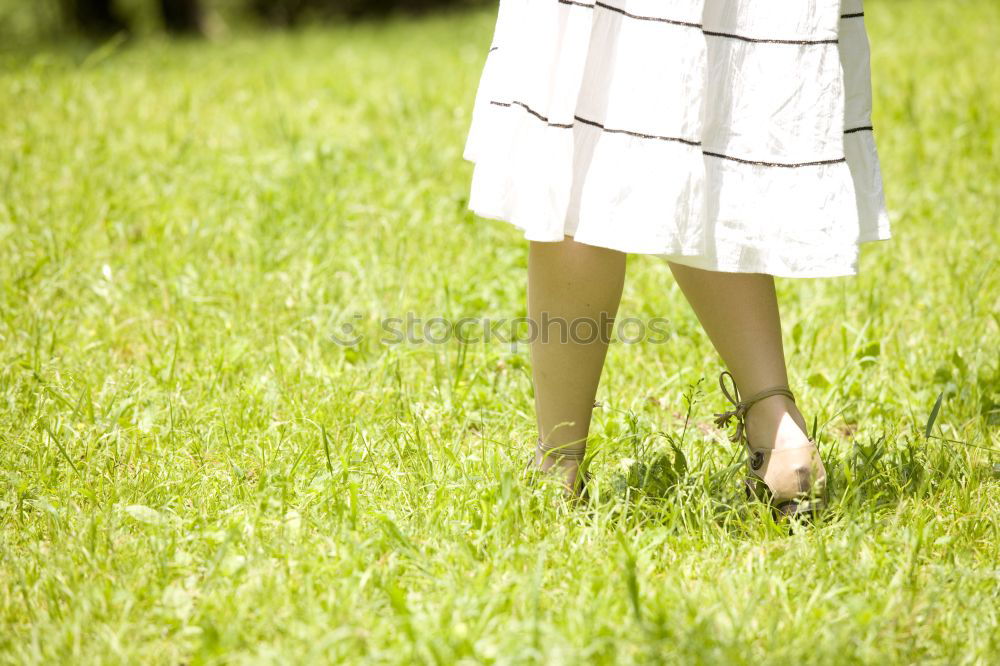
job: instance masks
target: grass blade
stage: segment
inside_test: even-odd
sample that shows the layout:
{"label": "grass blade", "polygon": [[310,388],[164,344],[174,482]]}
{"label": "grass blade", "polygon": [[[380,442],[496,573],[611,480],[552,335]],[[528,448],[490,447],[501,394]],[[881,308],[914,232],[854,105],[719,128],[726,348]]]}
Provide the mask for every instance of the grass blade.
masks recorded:
{"label": "grass blade", "polygon": [[925,438],[929,438],[931,434],[932,428],[937,418],[943,400],[944,392],[941,392],[937,398],[931,412],[925,428]]}

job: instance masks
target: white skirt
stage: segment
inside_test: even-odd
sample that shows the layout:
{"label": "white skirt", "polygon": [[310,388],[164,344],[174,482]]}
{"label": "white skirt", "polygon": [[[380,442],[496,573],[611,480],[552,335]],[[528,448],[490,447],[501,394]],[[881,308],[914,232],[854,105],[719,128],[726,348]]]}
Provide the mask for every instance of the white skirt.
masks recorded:
{"label": "white skirt", "polygon": [[569,235],[579,242],[627,252],[660,255],[672,261],[709,270],[805,277],[856,275],[860,243],[889,238],[890,232],[872,126],[869,47],[860,0],[500,0],[498,19],[476,97],[464,158],[475,163],[468,207],[481,217],[509,221],[533,241],[559,241]]}

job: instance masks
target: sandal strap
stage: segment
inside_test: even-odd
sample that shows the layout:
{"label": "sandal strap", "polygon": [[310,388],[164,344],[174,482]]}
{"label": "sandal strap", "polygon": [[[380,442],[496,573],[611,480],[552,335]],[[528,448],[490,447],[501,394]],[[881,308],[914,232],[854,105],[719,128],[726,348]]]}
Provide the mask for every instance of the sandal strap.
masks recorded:
{"label": "sandal strap", "polygon": [[[745,429],[745,418],[747,413],[752,406],[763,399],[777,395],[784,395],[794,402],[795,398],[788,386],[782,385],[768,388],[757,393],[748,399],[741,401],[735,379],[729,371],[723,371],[720,376],[719,381],[721,389],[725,397],[734,405],[734,409],[716,414],[715,424],[722,429],[729,424],[731,420],[736,419],[736,430],[730,437],[730,441],[737,442],[742,439]],[[726,382],[727,376],[732,386],[732,393],[728,388]]]}
{"label": "sandal strap", "polygon": [[543,457],[548,457],[580,461],[584,459],[586,451],[583,449],[576,451],[570,450],[566,450],[567,445],[549,445],[544,443],[539,436],[537,446],[537,450],[541,453]]}

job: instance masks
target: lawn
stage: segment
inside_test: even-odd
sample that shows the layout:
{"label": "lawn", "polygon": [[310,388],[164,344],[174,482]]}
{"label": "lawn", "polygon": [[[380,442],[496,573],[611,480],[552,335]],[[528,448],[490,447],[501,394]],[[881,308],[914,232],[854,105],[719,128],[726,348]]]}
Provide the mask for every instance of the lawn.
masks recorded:
{"label": "lawn", "polygon": [[[670,334],[656,343],[613,344],[594,422],[594,501],[587,510],[563,505],[553,484],[529,484],[522,473],[534,438],[529,358],[523,343],[394,342],[383,336],[386,317],[502,318],[524,315],[526,244],[513,226],[475,218],[465,209],[471,168],[460,156],[495,13],[480,12],[285,33],[232,33],[213,42],[57,43],[0,47],[0,663],[236,664],[241,663],[897,663],[990,664],[1000,659],[1000,95],[1000,6],[992,0],[869,0],[866,13],[873,44],[876,130],[894,227],[894,240],[864,247],[859,278],[779,281],[793,389],[816,429],[834,486],[832,508],[819,524],[790,530],[737,493],[739,453],[710,422],[725,404],[714,382],[721,365],[661,260],[632,256],[621,317],[667,318]],[[336,344],[347,323],[364,339],[353,347]]]}

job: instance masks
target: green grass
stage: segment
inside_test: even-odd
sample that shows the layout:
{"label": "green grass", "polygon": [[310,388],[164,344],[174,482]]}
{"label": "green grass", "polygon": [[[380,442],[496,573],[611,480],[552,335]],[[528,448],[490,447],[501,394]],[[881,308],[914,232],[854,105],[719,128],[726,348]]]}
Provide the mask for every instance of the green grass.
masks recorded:
{"label": "green grass", "polygon": [[[992,1],[869,2],[867,9],[874,51],[876,128],[896,237],[865,249],[858,279],[779,281],[793,384],[809,420],[815,417],[836,496],[824,522],[792,533],[735,493],[737,452],[708,423],[724,403],[713,382],[721,367],[661,260],[632,256],[622,316],[667,317],[672,325],[666,344],[613,345],[594,421],[596,500],[591,512],[566,509],[550,486],[528,487],[521,475],[533,438],[532,397],[524,345],[380,345],[378,319],[387,315],[503,317],[524,314],[525,243],[510,225],[473,218],[465,209],[471,167],[459,158],[494,15],[484,12],[409,22],[230,37],[213,44],[160,41],[96,48],[75,44],[3,52],[0,67],[0,663],[326,663],[343,660],[403,663],[994,663],[1000,653],[1000,259],[1000,62],[1000,7]],[[329,338],[356,314],[366,342],[346,349]],[[925,432],[935,399],[944,396],[929,438]]]}

